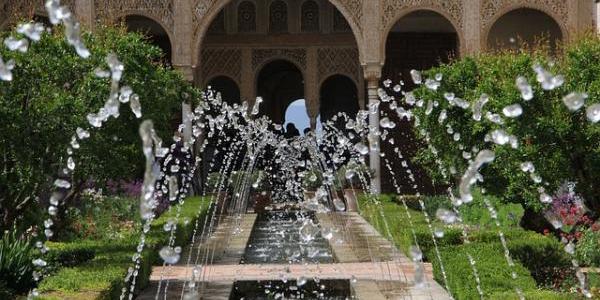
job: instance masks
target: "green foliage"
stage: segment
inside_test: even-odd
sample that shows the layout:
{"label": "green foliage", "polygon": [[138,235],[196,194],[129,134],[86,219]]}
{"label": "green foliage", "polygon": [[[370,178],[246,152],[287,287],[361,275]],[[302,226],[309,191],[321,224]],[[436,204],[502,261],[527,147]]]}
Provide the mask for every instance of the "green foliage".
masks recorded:
{"label": "green foliage", "polygon": [[[38,288],[43,295],[42,299],[62,299],[66,298],[77,299],[118,299],[124,284],[124,279],[128,269],[131,265],[131,258],[136,248],[139,238],[139,230],[115,240],[85,240],[70,243],[68,247],[83,249],[92,249],[95,253],[94,258],[86,262],[73,266],[59,269],[56,273],[44,279]],[[175,217],[177,208],[174,207],[154,221],[146,240],[146,249],[142,252],[141,267],[138,277],[137,289],[143,289],[148,283],[152,265],[160,263],[157,253],[159,248],[167,244],[169,239],[169,232],[165,232],[163,226]],[[208,200],[199,198],[188,198],[181,207],[180,216],[177,226],[175,245],[181,245],[190,238],[197,221],[200,227],[208,209]]]}
{"label": "green foliage", "polygon": [[34,249],[29,239],[20,237],[16,229],[4,232],[0,241],[0,297],[4,294],[13,296],[16,294],[23,294],[33,288],[35,283],[32,277],[34,269],[32,262],[34,258]]}
{"label": "green foliage", "polygon": [[[171,121],[178,111],[181,102],[190,99],[196,99],[197,93],[179,74],[155,63],[161,55],[160,49],[147,43],[143,36],[120,29],[97,28],[93,35],[86,33],[82,36],[92,55],[87,59],[80,58],[66,42],[61,30],[54,30],[53,34],[45,33],[40,41],[31,45],[27,53],[11,52],[5,47],[0,47],[0,55],[5,61],[15,59],[14,80],[0,82],[0,148],[3,155],[0,167],[4,171],[0,176],[0,201],[1,213],[0,228],[6,228],[16,219],[36,209],[35,196],[47,195],[55,173],[66,165],[67,147],[77,127],[89,128],[85,115],[101,108],[109,95],[110,84],[109,79],[96,77],[94,72],[96,68],[108,69],[105,58],[108,53],[116,53],[125,66],[122,85],[129,85],[140,97],[144,119],[152,119],[158,134],[165,140],[172,135]],[[122,105],[119,120],[109,120],[101,129],[91,130],[91,137],[75,152],[76,169],[73,180],[75,190],[81,188],[84,181],[91,179],[100,184],[106,180],[140,178],[143,171],[143,157],[138,131],[140,120],[135,118],[127,105]],[[17,36],[16,32],[4,32],[2,36],[10,35]],[[32,224],[21,224],[26,228]]]}
{"label": "green foliage", "polygon": [[582,238],[578,241],[576,249],[576,256],[579,261],[582,265],[596,267],[600,267],[600,231],[594,231],[588,227],[583,233]]}
{"label": "green foliage", "polygon": [[123,197],[111,197],[93,192],[83,195],[78,203],[73,206],[66,208],[65,216],[63,219],[63,227],[58,233],[60,239],[64,241],[78,239],[101,239],[105,240],[118,239],[122,237],[132,230],[139,222],[139,199]]}
{"label": "green foliage", "polygon": [[[584,108],[572,114],[562,102],[562,97],[571,92],[585,92],[589,94],[588,105],[598,101],[600,94],[600,40],[596,35],[586,37],[566,47],[563,54],[555,59],[552,65],[545,52],[484,54],[474,57],[468,57],[426,72],[426,76],[432,77],[437,73],[444,74],[441,86],[436,92],[423,87],[414,90],[417,97],[426,100],[438,100],[439,105],[432,114],[427,114],[424,108],[415,107],[413,111],[420,121],[420,127],[429,132],[431,140],[445,165],[453,165],[459,170],[465,170],[467,162],[462,158],[462,151],[446,130],[446,126],[441,126],[438,121],[439,112],[445,108],[449,114],[446,123],[461,135],[461,144],[480,149],[491,148],[496,152],[496,160],[481,170],[485,180],[482,184],[491,193],[506,200],[537,209],[541,206],[536,189],[528,175],[518,168],[522,161],[530,160],[538,167],[536,171],[549,185],[546,189],[552,192],[566,180],[578,182],[577,189],[584,197],[588,205],[597,211],[600,206],[600,196],[597,192],[600,187],[600,127],[586,120]],[[522,116],[514,119],[505,118],[505,124],[501,126],[488,121],[485,117],[479,122],[472,121],[472,111],[452,106],[443,97],[444,92],[453,92],[456,96],[473,103],[485,92],[491,99],[484,107],[484,113],[488,111],[501,114],[503,108],[511,104],[520,103],[524,111]],[[544,91],[536,80],[532,66],[538,63],[554,74],[564,74],[566,84],[552,91]],[[518,149],[484,143],[484,134],[500,127],[518,137],[520,144]],[[428,149],[422,148],[417,158],[434,178],[442,180],[433,155]],[[529,101],[523,101],[515,83],[517,76],[525,76],[533,88],[535,97]]]}

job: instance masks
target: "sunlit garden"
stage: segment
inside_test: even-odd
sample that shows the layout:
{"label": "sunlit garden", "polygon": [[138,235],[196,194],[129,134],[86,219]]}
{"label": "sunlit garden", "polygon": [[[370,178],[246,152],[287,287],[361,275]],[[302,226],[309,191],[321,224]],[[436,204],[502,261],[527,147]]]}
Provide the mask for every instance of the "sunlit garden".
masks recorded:
{"label": "sunlit garden", "polygon": [[[165,63],[165,54],[143,33],[128,32],[121,24],[99,26],[92,32],[81,29],[74,16],[56,1],[47,1],[48,25],[25,20],[9,30],[0,32],[0,232],[0,299],[319,299],[596,299],[600,299],[600,38],[594,33],[583,34],[553,49],[542,38],[536,45],[523,45],[517,50],[492,51],[456,58],[427,70],[409,70],[411,83],[382,78],[376,95],[354,115],[341,112],[302,134],[290,132],[264,114],[263,98],[233,104],[215,87],[198,88],[173,67]],[[410,143],[391,136],[404,125],[418,142],[415,153],[405,153],[399,145]],[[381,192],[374,183],[381,179],[391,182],[392,190]]]}

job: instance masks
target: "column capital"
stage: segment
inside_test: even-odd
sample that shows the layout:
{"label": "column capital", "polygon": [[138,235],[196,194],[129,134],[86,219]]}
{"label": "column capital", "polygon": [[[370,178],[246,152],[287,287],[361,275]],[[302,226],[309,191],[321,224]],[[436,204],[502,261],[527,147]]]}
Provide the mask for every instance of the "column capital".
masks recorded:
{"label": "column capital", "polygon": [[362,65],[363,69],[364,77],[368,84],[369,83],[374,82],[378,82],[381,77],[382,73],[382,65],[378,62],[374,62],[372,63],[367,63]]}

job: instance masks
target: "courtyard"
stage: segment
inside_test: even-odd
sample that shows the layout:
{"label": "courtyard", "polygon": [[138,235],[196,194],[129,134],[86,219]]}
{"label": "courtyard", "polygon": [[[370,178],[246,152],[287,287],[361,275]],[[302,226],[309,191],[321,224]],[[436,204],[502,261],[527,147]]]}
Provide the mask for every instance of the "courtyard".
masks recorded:
{"label": "courtyard", "polygon": [[600,69],[599,6],[595,1],[479,0],[420,1],[388,0],[169,0],[159,1],[73,0],[0,1],[0,143],[2,151],[0,185],[0,299],[600,299]]}

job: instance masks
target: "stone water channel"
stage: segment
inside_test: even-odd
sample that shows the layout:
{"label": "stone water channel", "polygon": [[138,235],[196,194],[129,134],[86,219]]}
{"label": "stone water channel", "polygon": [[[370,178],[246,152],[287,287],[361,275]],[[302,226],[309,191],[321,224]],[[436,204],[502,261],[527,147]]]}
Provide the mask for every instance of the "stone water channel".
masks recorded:
{"label": "stone water channel", "polygon": [[447,293],[433,278],[430,264],[425,264],[426,279],[425,286],[415,287],[414,282],[414,264],[379,233],[357,213],[351,212],[307,215],[317,223],[326,228],[339,228],[335,238],[328,240],[319,235],[309,243],[303,243],[299,235],[298,211],[274,211],[257,214],[245,214],[236,217],[228,216],[223,218],[210,237],[197,243],[189,249],[185,249],[178,265],[164,267],[158,266],[153,268],[150,285],[137,299],[155,299],[159,281],[163,278],[160,299],[165,299],[164,289],[165,281],[169,282],[166,299],[180,299],[184,282],[191,277],[193,267],[186,264],[187,253],[210,250],[216,254],[203,270],[204,275],[198,284],[202,287],[200,299],[212,300],[239,299],[364,299],[374,300],[385,299],[450,299]]}

